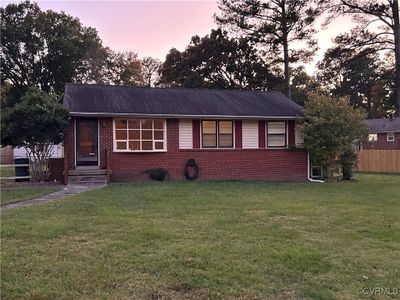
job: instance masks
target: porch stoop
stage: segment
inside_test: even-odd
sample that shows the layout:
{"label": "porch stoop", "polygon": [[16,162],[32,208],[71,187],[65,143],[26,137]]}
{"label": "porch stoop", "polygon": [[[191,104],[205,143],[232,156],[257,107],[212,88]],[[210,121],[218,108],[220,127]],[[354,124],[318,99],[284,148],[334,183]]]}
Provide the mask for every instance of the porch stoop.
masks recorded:
{"label": "porch stoop", "polygon": [[90,183],[107,183],[107,170],[103,169],[82,168],[82,169],[69,170],[68,173],[68,183],[85,183],[83,184]]}

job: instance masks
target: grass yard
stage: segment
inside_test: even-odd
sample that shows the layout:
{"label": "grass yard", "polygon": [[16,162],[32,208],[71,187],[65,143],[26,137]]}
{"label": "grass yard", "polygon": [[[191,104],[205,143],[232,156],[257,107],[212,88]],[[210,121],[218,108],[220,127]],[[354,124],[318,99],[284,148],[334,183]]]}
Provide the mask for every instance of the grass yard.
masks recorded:
{"label": "grass yard", "polygon": [[12,187],[14,188],[1,188],[0,195],[0,201],[1,205],[20,201],[25,200],[31,199],[59,190],[59,188],[57,187],[24,187],[18,188]]}
{"label": "grass yard", "polygon": [[[267,299],[312,299],[397,298],[395,289],[400,287],[400,176],[359,174],[358,182],[341,184],[273,183],[237,182],[133,183],[113,184],[103,189],[85,193],[57,202],[1,212],[1,239],[2,299],[28,298],[41,299],[105,298],[118,299]],[[373,296],[366,294],[374,288],[387,288],[386,293]]]}
{"label": "grass yard", "polygon": [[0,165],[0,177],[14,177],[15,175],[15,167],[7,167],[9,166],[5,167]]}

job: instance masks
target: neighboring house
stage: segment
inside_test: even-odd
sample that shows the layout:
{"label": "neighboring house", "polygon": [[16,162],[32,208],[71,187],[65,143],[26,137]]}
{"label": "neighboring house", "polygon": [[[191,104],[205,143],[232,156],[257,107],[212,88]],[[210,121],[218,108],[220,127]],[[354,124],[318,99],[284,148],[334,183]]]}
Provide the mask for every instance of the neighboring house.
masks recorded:
{"label": "neighboring house", "polygon": [[390,118],[370,119],[365,121],[369,129],[368,141],[363,143],[363,149],[389,150],[400,150],[400,117]]}
{"label": "neighboring house", "polygon": [[[250,180],[293,181],[305,181],[308,177],[308,156],[306,151],[291,146],[302,143],[301,137],[296,130],[296,122],[302,115],[302,107],[293,102],[280,93],[274,92],[199,89],[167,88],[139,88],[118,86],[66,84],[63,103],[70,111],[70,123],[64,145],[69,170],[69,174],[78,174],[79,170],[84,170],[87,176],[90,169],[104,169],[107,165],[112,172],[111,180],[134,179],[145,170],[156,168],[167,168],[169,178],[173,180],[185,179],[185,166],[188,160],[194,159],[199,168],[199,179],[206,180],[231,179]],[[105,157],[109,152],[109,160]]]}
{"label": "neighboring house", "polygon": [[[28,153],[26,148],[22,147],[18,147],[14,148],[11,146],[7,146],[5,147],[1,147],[0,158],[0,164],[14,164],[14,159],[17,158],[26,158],[28,157]],[[63,148],[61,144],[57,145],[52,145],[51,154],[51,158],[62,158],[63,156]]]}
{"label": "neighboring house", "polygon": [[[60,143],[59,145],[52,145],[51,148],[51,153],[50,157],[53,158],[62,158],[63,156],[63,147]],[[28,153],[26,148],[22,147],[17,147],[13,149],[13,157],[16,158],[26,158],[28,157]]]}

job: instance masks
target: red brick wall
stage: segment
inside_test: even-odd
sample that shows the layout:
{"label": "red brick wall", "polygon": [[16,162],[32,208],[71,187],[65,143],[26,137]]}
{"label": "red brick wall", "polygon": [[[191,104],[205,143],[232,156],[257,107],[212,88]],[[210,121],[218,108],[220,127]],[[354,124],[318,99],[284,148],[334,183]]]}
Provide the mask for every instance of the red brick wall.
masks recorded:
{"label": "red brick wall", "polygon": [[364,142],[363,145],[363,149],[367,149],[386,150],[400,150],[400,132],[395,132],[395,137],[394,141],[391,142],[387,141],[387,134],[385,133],[378,133],[377,136],[377,141],[375,142]]}
{"label": "red brick wall", "polygon": [[13,157],[13,148],[14,147],[10,146],[1,147],[1,144],[0,147],[0,164],[14,164]]}
{"label": "red brick wall", "polygon": [[[113,146],[112,118],[100,118],[100,151],[101,167],[105,168],[105,147],[109,148],[111,152],[110,162],[112,171],[112,180],[135,179],[143,178],[142,172],[148,169],[161,167],[168,170],[170,179],[175,180],[184,179],[184,169],[187,159],[195,159],[199,165],[200,171],[199,180],[223,179],[259,180],[278,181],[304,181],[307,177],[307,153],[303,151],[296,151],[284,149],[226,149],[222,150],[204,149],[191,149],[187,150],[179,149],[179,124],[177,119],[167,119],[167,152],[159,153],[122,153],[112,152]],[[71,143],[71,139],[67,137],[66,144]],[[69,145],[65,148],[69,150],[74,147]],[[69,160],[69,165],[73,165],[74,161]]]}
{"label": "red brick wall", "polygon": [[62,182],[64,179],[63,170],[64,172],[64,159],[62,158],[50,158],[49,162],[49,166],[50,174],[48,181],[58,181]]}

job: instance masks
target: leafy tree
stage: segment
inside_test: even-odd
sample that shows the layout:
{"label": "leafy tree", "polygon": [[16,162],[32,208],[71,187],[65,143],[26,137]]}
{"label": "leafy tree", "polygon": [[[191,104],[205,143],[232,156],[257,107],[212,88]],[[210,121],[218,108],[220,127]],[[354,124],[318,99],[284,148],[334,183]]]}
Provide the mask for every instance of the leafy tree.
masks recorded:
{"label": "leafy tree", "polygon": [[144,81],[141,67],[141,63],[136,52],[131,51],[121,52],[114,51],[107,47],[108,48],[103,48],[98,51],[92,51],[88,53],[85,60],[86,64],[81,67],[74,80],[79,83],[96,84],[102,84],[136,86],[144,86]]}
{"label": "leafy tree", "polygon": [[367,129],[364,121],[364,114],[362,110],[352,108],[347,97],[337,98],[322,94],[316,93],[310,93],[308,101],[305,104],[304,117],[304,121],[302,125],[302,131],[304,135],[304,147],[309,151],[314,162],[323,166],[324,174],[325,177],[330,177],[333,169],[341,155],[350,151],[354,152],[353,145],[355,141],[364,139],[367,134]]}
{"label": "leafy tree", "polygon": [[36,88],[30,88],[21,98],[21,102],[10,108],[5,109],[2,115],[1,122],[1,145],[11,145],[15,147],[26,147],[32,166],[32,181],[43,181],[47,179],[49,175],[48,164],[51,154],[51,145],[61,143],[64,138],[64,132],[68,125],[68,111],[59,103],[58,98],[55,94],[48,94]]}
{"label": "leafy tree", "polygon": [[130,51],[126,52],[115,52],[111,54],[110,63],[111,83],[116,84],[123,85],[136,86],[140,86],[144,84],[141,69],[141,63],[138,57],[137,53]]}
{"label": "leafy tree", "polygon": [[291,79],[290,72],[290,64],[305,61],[311,58],[317,49],[317,45],[314,35],[315,31],[313,25],[316,17],[319,13],[318,6],[313,5],[315,0],[273,0],[269,1],[253,0],[219,0],[219,6],[221,13],[215,17],[218,23],[229,27],[235,32],[241,33],[250,38],[261,46],[265,56],[270,59],[271,63],[282,63],[284,67],[285,89],[286,95],[291,99],[291,94],[290,83]]}
{"label": "leafy tree", "polygon": [[141,69],[143,80],[145,85],[149,87],[155,85],[155,84],[159,79],[159,75],[162,64],[160,60],[150,57],[144,57],[141,61]]}
{"label": "leafy tree", "polygon": [[299,105],[304,106],[304,103],[307,102],[308,98],[310,92],[318,92],[316,91],[322,92],[322,88],[320,84],[317,79],[313,76],[308,75],[303,66],[301,66],[292,70],[292,100],[299,104]]}
{"label": "leafy tree", "polygon": [[10,83],[12,86],[6,95],[8,99],[7,104],[12,106],[31,86],[35,86],[48,93],[62,93],[66,82],[73,81],[78,72],[83,72],[82,68],[85,66],[88,53],[93,52],[98,53],[101,49],[101,42],[95,29],[83,26],[78,19],[65,14],[52,11],[41,11],[37,4],[27,1],[22,3],[12,4],[0,8],[1,42],[1,84]]}
{"label": "leafy tree", "polygon": [[332,95],[339,97],[344,96],[348,96],[353,107],[357,107],[364,108],[367,112],[369,118],[380,117],[392,112],[393,108],[393,91],[386,81],[388,72],[393,71],[393,68],[388,68],[387,64],[382,61],[377,53],[366,53],[351,49],[346,48],[345,45],[337,44],[332,48],[328,49],[325,54],[323,60],[318,63],[318,76],[319,80]]}
{"label": "leafy tree", "polygon": [[202,38],[194,36],[185,51],[181,52],[174,48],[170,50],[162,67],[161,72],[162,76],[160,82],[161,84],[173,86],[192,87],[219,88],[244,89],[264,89],[272,87],[279,87],[280,80],[272,74],[268,67],[259,56],[249,40],[245,38],[235,39],[228,37],[226,32],[220,29],[216,30],[212,30],[211,34]]}
{"label": "leafy tree", "polygon": [[395,97],[398,111],[400,112],[400,32],[399,9],[399,0],[320,0],[321,6],[326,5],[330,13],[326,23],[327,24],[336,17],[344,15],[350,15],[357,26],[352,29],[350,33],[344,33],[336,38],[343,45],[350,49],[364,49],[363,54],[386,51],[393,53],[395,58]]}

